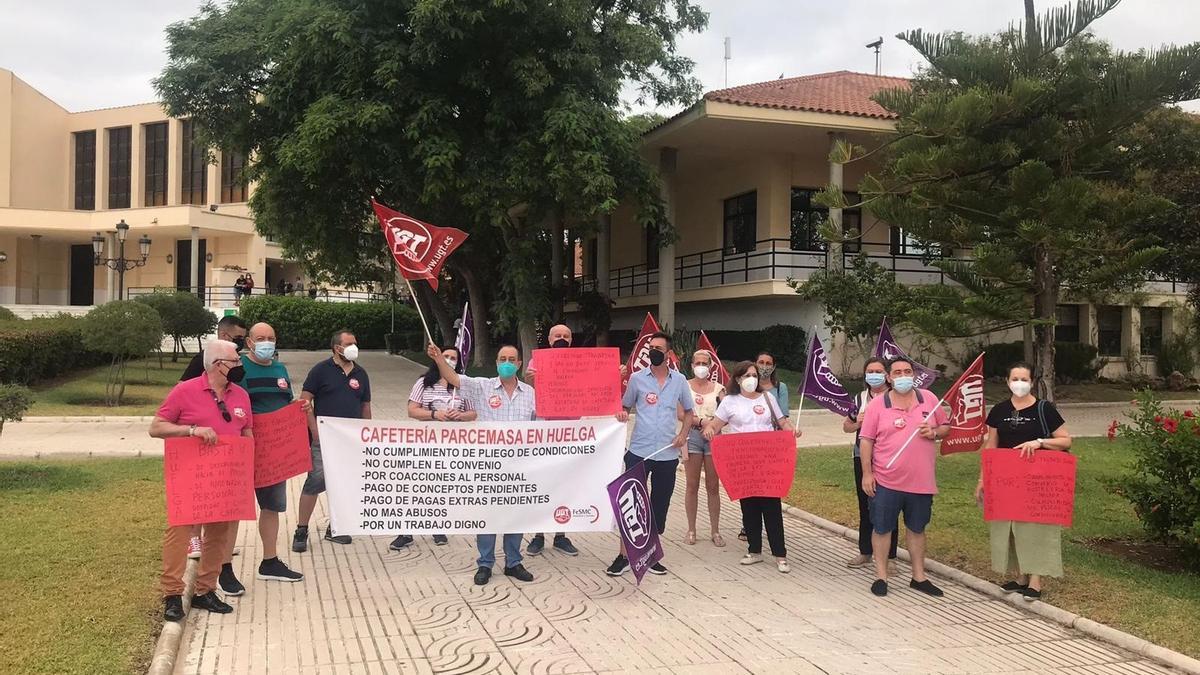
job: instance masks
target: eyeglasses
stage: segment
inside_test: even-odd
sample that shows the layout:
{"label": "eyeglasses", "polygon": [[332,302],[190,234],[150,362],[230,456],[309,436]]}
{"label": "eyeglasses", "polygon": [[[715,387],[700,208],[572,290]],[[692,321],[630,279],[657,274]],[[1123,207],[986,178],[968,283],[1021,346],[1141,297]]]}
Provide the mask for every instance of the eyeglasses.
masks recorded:
{"label": "eyeglasses", "polygon": [[228,423],[232,421],[232,416],[227,410],[225,402],[221,400],[216,400],[216,403],[219,410],[224,421]]}

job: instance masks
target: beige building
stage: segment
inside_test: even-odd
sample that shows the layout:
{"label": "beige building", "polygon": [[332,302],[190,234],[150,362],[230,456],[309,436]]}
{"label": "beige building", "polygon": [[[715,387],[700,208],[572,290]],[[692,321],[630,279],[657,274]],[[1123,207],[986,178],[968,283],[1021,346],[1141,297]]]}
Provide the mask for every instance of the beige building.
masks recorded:
{"label": "beige building", "polygon": [[[862,231],[861,241],[829,246],[817,232],[819,222],[832,215],[811,200],[825,185],[840,184],[851,194],[872,165],[868,160],[840,165],[829,161],[831,145],[839,139],[873,148],[894,131],[894,116],[869,98],[879,89],[908,86],[908,80],[842,71],[748,85],[708,93],[699,102],[644,134],[644,155],[661,169],[669,217],[680,234],[678,243],[659,249],[629,207],[621,207],[603,226],[604,234],[583,243],[584,274],[578,279],[580,289],[606,288],[615,305],[613,329],[637,329],[648,310],[668,326],[727,330],[754,329],[781,323],[809,328],[822,325],[822,307],[802,301],[786,283],[789,278],[804,279],[817,270],[847,265],[859,252],[893,272],[906,284],[950,283],[938,269],[923,263],[922,250],[901,230],[853,208],[839,214],[845,230]],[[1136,303],[1100,307],[1069,299],[1059,308],[1059,339],[1095,343],[1106,361],[1105,376],[1124,374],[1128,362],[1148,374],[1155,374],[1155,352],[1178,322],[1176,306],[1182,305],[1187,288],[1167,282],[1150,282]],[[992,343],[1022,339],[1020,333],[988,336]],[[659,283],[668,269],[672,283]],[[819,331],[828,346],[830,337],[823,327]]]}
{"label": "beige building", "polygon": [[94,237],[103,239],[103,258],[117,258],[119,222],[128,226],[124,257],[141,261],[139,239],[151,239],[145,263],[124,273],[125,298],[160,287],[198,290],[210,307],[232,306],[234,281],[242,273],[252,273],[258,294],[282,275],[290,281],[299,274],[298,266],[283,259],[279,247],[256,234],[246,202],[253,188],[239,178],[246,157],[234,152],[214,152],[215,163],[207,164],[205,149],[192,143],[194,131],[189,121],[169,118],[157,102],[82,112],[69,112],[8,71],[0,68],[0,306],[86,307],[118,298],[118,274],[108,267],[95,265]]}

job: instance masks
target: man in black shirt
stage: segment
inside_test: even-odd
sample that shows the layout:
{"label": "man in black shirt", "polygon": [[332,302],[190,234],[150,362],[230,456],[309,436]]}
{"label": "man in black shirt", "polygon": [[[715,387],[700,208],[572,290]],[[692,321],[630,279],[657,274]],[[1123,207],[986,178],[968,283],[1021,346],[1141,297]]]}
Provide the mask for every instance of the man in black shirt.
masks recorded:
{"label": "man in black shirt", "polygon": [[[310,370],[303,384],[301,398],[312,402],[308,415],[312,460],[312,468],[302,488],[298,509],[297,529],[294,534],[292,549],[295,553],[307,551],[308,524],[317,502],[319,494],[325,491],[325,481],[319,436],[316,423],[317,416],[326,416],[359,419],[371,419],[371,402],[370,384],[366,371],[354,362],[358,356],[356,337],[348,331],[342,330],[334,334],[331,341],[332,358],[319,362]],[[328,525],[324,537],[328,541],[339,544],[351,544],[350,535],[333,535]]]}
{"label": "man in black shirt", "polygon": [[[246,336],[248,332],[246,322],[237,315],[227,315],[219,320],[216,326],[217,339],[234,343],[240,353],[244,348]],[[197,353],[189,363],[180,377],[180,381],[189,380],[204,374],[203,359],[203,353]]]}

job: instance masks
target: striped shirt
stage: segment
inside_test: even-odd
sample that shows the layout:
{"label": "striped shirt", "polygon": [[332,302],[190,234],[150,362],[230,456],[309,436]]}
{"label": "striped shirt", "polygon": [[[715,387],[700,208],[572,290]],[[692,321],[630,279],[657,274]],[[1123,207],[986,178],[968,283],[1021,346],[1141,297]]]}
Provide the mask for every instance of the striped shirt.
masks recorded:
{"label": "striped shirt", "polygon": [[287,369],[280,361],[274,360],[268,365],[257,364],[246,355],[242,355],[241,360],[246,374],[240,385],[249,393],[253,413],[257,414],[273,412],[286,406],[293,400],[292,385]]}
{"label": "striped shirt", "polygon": [[431,411],[435,410],[452,409],[462,411],[474,410],[471,402],[463,397],[459,388],[451,392],[443,380],[439,380],[431,386],[425,386],[423,377],[417,379],[410,393],[409,401],[417,403],[423,408]]}
{"label": "striped shirt", "polygon": [[478,414],[477,421],[520,421],[535,420],[535,388],[517,379],[516,388],[510,398],[498,377],[476,377],[460,376],[462,396],[469,401]]}

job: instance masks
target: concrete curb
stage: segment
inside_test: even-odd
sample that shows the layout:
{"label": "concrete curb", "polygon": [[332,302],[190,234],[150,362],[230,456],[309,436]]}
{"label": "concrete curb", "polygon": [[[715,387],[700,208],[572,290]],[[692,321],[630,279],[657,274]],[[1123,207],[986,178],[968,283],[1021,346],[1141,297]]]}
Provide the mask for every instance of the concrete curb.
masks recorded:
{"label": "concrete curb", "polygon": [[[1003,601],[1013,606],[1161,664],[1194,675],[1200,675],[1200,661],[1124,632],[1040,601],[1027,602],[1017,596],[1003,592],[997,585],[931,559],[926,559],[926,568],[929,572],[958,583],[990,597]],[[857,531],[785,503],[782,508],[786,514],[854,542],[858,540]],[[908,550],[900,548],[897,553],[900,559],[911,562]]]}
{"label": "concrete curb", "polygon": [[184,577],[185,589],[182,598],[185,615],[183,620],[176,622],[164,621],[162,629],[156,643],[150,666],[146,675],[169,675],[174,672],[176,661],[190,615],[190,605],[193,592],[198,561],[189,559]]}

